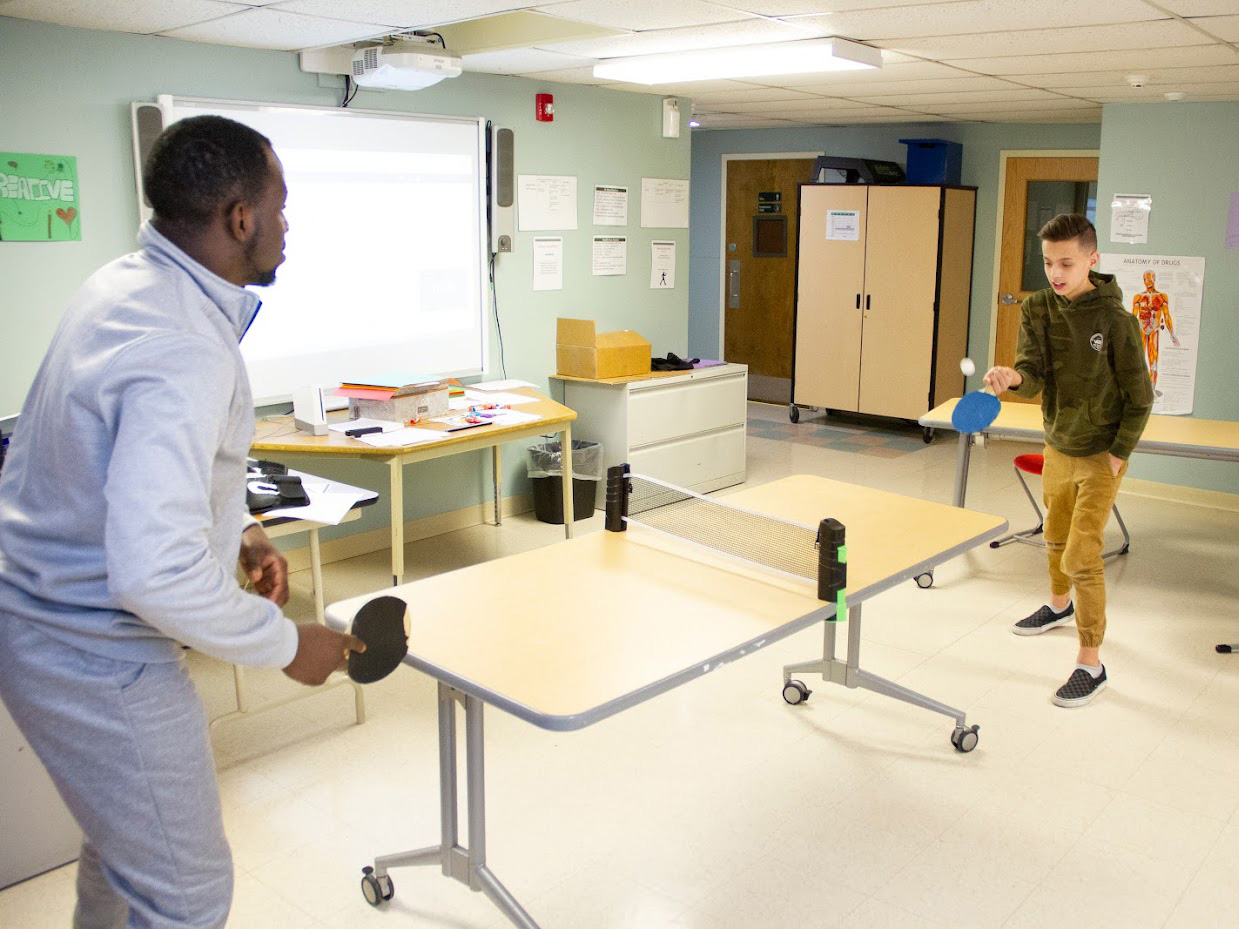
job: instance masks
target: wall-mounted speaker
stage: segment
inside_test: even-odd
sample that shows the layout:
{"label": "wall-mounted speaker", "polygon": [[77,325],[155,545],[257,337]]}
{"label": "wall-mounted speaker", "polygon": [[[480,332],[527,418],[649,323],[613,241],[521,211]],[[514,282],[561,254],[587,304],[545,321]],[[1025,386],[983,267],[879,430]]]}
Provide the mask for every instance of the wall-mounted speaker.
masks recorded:
{"label": "wall-mounted speaker", "polygon": [[513,252],[515,224],[514,134],[512,129],[506,128],[492,129],[491,156],[489,168],[491,244],[492,253]]}

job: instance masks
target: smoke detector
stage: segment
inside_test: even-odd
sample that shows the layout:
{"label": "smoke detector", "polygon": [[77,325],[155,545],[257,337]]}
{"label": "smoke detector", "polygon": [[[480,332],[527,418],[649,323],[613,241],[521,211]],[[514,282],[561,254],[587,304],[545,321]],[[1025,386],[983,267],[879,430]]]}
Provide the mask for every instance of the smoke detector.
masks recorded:
{"label": "smoke detector", "polygon": [[1131,88],[1142,88],[1148,81],[1147,75],[1135,74],[1126,75],[1126,81]]}

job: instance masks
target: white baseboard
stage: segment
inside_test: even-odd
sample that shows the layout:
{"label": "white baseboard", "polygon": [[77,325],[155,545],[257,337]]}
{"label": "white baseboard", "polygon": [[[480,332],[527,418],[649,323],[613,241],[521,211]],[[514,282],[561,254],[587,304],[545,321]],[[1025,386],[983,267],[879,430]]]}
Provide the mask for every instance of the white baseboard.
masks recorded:
{"label": "white baseboard", "polygon": [[1216,491],[1140,479],[1124,478],[1119,493],[1169,501],[1177,503],[1236,512],[1239,512],[1239,494]]}
{"label": "white baseboard", "polygon": [[[493,501],[482,503],[412,521],[405,521],[404,540],[408,543],[488,522],[493,519]],[[321,558],[324,565],[378,551],[390,550],[391,544],[391,530],[385,527],[321,542]],[[531,494],[501,498],[501,514],[506,517],[529,512],[533,507]],[[290,571],[306,570],[311,566],[308,542],[303,546],[285,551]]]}

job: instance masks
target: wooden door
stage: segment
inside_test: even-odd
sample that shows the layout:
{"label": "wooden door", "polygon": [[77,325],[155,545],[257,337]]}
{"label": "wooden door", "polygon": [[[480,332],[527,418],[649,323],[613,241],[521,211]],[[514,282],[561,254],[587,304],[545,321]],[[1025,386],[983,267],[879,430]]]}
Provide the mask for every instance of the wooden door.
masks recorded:
{"label": "wooden door", "polygon": [[[868,187],[860,185],[807,185],[801,188],[801,200],[796,327],[795,403],[852,412],[858,411],[862,325]],[[828,238],[829,214],[840,211],[857,213],[855,230],[841,233],[837,230]]]}
{"label": "wooden door", "polygon": [[[1043,270],[1038,231],[1053,215],[1062,212],[1088,212],[1090,196],[1095,210],[1098,159],[1094,157],[1012,157],[1007,159],[1000,255],[999,291],[995,332],[994,364],[1008,366],[1014,363],[1021,316],[1020,309],[1023,298],[1047,286]],[[1008,394],[1002,399],[1020,402],[1039,402],[1039,398],[1021,398]]]}
{"label": "wooden door", "polygon": [[865,269],[865,288],[860,373],[860,413],[915,419],[928,410],[934,335],[934,311],[937,283],[941,187],[874,186],[870,188]]}
{"label": "wooden door", "polygon": [[724,322],[724,359],[749,366],[749,398],[789,404],[794,343],[793,322],[798,217],[797,189],[812,173],[813,159],[764,159],[760,160],[733,160],[726,163],[726,243],[723,274]]}

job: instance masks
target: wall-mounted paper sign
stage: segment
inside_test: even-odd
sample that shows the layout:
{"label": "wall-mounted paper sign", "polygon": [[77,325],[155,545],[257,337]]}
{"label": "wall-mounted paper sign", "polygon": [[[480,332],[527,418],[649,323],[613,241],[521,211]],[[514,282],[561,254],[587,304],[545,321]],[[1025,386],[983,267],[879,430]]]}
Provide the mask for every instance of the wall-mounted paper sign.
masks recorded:
{"label": "wall-mounted paper sign", "polygon": [[610,276],[626,274],[626,258],[627,236],[594,236],[592,252],[592,274],[596,276]]}
{"label": "wall-mounted paper sign", "polygon": [[674,289],[675,283],[676,245],[675,241],[664,241],[656,240],[651,243],[651,276],[650,285],[651,289]]}
{"label": "wall-mounted paper sign", "polygon": [[76,160],[73,156],[0,152],[0,241],[77,241],[81,239],[81,222]]}
{"label": "wall-mounted paper sign", "polygon": [[533,241],[532,255],[533,265],[533,291],[561,290],[563,286],[563,237],[535,237]]}
{"label": "wall-mounted paper sign", "polygon": [[826,240],[859,241],[860,212],[855,210],[828,210],[826,220]]}
{"label": "wall-mounted paper sign", "polygon": [[594,185],[593,221],[594,225],[613,226],[627,226],[628,200],[628,188],[623,186]]}
{"label": "wall-mounted paper sign", "polygon": [[649,178],[642,178],[640,226],[644,228],[689,228],[689,181],[681,179]]}
{"label": "wall-mounted paper sign", "polygon": [[1110,241],[1114,243],[1137,244],[1146,244],[1148,240],[1148,227],[1152,204],[1151,194],[1115,194],[1111,206],[1112,211],[1111,222]]}
{"label": "wall-mounted paper sign", "polygon": [[517,229],[524,231],[574,230],[578,228],[577,221],[577,177],[571,176],[518,175]]}

